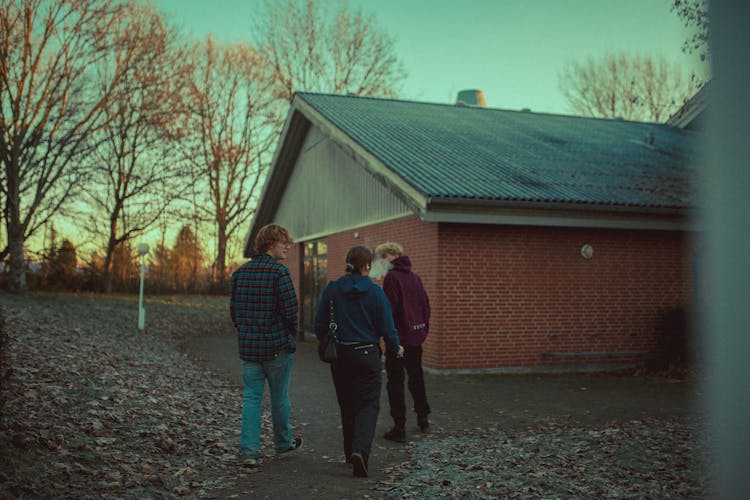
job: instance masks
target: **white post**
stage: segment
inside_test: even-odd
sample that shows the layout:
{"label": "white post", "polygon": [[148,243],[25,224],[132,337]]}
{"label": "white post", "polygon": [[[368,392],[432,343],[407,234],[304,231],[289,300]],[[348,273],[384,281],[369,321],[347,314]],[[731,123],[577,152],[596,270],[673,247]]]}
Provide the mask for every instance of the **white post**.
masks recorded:
{"label": "white post", "polygon": [[149,248],[147,244],[144,243],[139,245],[138,251],[141,256],[141,268],[140,283],[139,304],[138,325],[138,329],[142,331],[145,329],[145,309],[143,306],[144,284],[145,278],[145,256],[148,252]]}

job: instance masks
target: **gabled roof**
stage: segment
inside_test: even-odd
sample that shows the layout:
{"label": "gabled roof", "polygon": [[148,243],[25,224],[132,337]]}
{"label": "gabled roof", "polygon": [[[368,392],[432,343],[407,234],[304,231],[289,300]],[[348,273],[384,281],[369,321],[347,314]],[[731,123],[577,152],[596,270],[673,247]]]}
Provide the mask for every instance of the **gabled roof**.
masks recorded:
{"label": "gabled roof", "polygon": [[695,133],[660,124],[601,119],[363,97],[306,93],[298,93],[293,101],[261,202],[248,238],[253,237],[253,228],[270,221],[274,214],[304,137],[311,125],[317,126],[359,157],[403,199],[411,200],[416,214],[430,220],[430,212],[437,213],[439,207],[460,207],[462,211],[483,210],[494,207],[531,208],[676,214],[696,206],[695,196],[691,186],[692,172],[691,163],[696,156],[699,139]]}
{"label": "gabled roof", "polygon": [[688,163],[695,151],[695,139],[689,134],[664,125],[500,110],[359,97],[312,94],[299,94],[299,98],[309,104],[354,141],[361,145],[422,194],[432,198],[447,198],[595,204],[650,207],[686,208],[693,204]]}

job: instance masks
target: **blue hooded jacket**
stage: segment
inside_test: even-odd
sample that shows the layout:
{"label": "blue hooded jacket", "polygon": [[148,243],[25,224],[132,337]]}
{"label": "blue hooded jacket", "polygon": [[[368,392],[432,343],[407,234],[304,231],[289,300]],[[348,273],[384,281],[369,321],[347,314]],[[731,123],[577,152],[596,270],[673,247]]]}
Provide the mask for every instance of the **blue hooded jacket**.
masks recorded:
{"label": "blue hooded jacket", "polygon": [[329,290],[333,292],[334,309],[335,320],[338,326],[337,333],[339,342],[352,343],[358,342],[367,343],[379,343],[380,337],[384,337],[388,351],[396,352],[399,347],[399,341],[388,299],[382,289],[367,276],[363,276],[356,274],[347,274],[332,282],[325,288],[319,300],[315,321],[315,334],[320,340],[327,333],[329,322]]}

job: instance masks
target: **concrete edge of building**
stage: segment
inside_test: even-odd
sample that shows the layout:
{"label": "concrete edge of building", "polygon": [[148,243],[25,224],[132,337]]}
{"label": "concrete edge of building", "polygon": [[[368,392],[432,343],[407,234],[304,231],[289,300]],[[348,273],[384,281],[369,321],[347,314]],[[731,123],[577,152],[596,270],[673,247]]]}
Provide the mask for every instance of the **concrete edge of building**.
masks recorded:
{"label": "concrete edge of building", "polygon": [[520,366],[507,366],[487,368],[436,369],[431,367],[423,366],[423,370],[428,374],[441,376],[466,375],[518,375],[541,374],[570,374],[581,373],[614,372],[638,367],[642,366],[642,363],[614,364],[603,364],[569,365],[542,365]]}

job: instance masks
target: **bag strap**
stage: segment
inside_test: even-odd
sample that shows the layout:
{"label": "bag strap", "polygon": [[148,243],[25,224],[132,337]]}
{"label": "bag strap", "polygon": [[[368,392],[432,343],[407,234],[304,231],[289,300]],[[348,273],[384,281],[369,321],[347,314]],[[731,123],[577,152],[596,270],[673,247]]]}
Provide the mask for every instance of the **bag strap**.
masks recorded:
{"label": "bag strap", "polygon": [[329,331],[331,331],[336,339],[337,339],[336,331],[338,326],[335,320],[335,311],[333,297],[333,282],[329,282],[328,292],[329,312]]}

